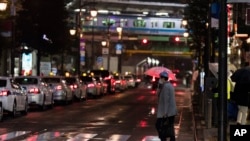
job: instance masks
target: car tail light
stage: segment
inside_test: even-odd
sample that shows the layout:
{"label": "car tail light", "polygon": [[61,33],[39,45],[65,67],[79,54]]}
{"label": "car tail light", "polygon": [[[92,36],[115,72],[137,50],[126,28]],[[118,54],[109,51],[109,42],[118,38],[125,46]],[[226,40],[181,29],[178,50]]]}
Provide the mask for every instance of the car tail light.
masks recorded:
{"label": "car tail light", "polygon": [[152,82],[155,82],[156,80],[154,76],[152,79]]}
{"label": "car tail light", "polygon": [[57,85],[59,86],[56,86],[56,90],[62,90],[62,86],[61,85]]}
{"label": "car tail light", "polygon": [[105,77],[104,80],[112,79],[111,78],[111,76],[107,76],[109,77]]}
{"label": "car tail light", "polygon": [[72,90],[77,88],[77,85],[70,85],[70,87]]}
{"label": "car tail light", "polygon": [[172,84],[175,88],[177,85],[176,83],[172,83]]}
{"label": "car tail light", "polygon": [[133,82],[132,78],[131,80],[130,78],[129,82]]}
{"label": "car tail light", "polygon": [[10,91],[6,90],[2,90],[1,92],[0,90],[0,96],[6,96],[10,95]]}
{"label": "car tail light", "polygon": [[94,87],[94,84],[91,83],[91,84],[86,85],[89,87]]}
{"label": "car tail light", "polygon": [[31,93],[40,93],[40,90],[37,88],[32,88],[31,90],[30,88],[28,92]]}
{"label": "car tail light", "polygon": [[140,82],[141,82],[141,79],[138,79],[135,81]]}
{"label": "car tail light", "polygon": [[120,82],[122,81],[119,80],[115,81],[115,83],[122,83]]}

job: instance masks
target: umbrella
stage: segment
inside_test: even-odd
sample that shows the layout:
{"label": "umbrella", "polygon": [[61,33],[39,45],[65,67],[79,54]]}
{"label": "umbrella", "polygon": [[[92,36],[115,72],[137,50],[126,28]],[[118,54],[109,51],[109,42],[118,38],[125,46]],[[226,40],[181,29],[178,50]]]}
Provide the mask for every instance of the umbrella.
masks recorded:
{"label": "umbrella", "polygon": [[231,79],[233,81],[237,83],[250,83],[250,68],[248,67],[244,67],[246,68],[242,68],[237,70],[232,74]]}
{"label": "umbrella", "polygon": [[176,80],[175,74],[169,69],[164,67],[153,67],[151,68],[146,71],[145,72],[144,74],[154,77],[159,77],[159,74],[164,71],[166,71],[167,72],[169,76],[169,80]]}
{"label": "umbrella", "polygon": [[[216,78],[218,78],[218,67],[219,67],[218,63],[209,63],[209,69]],[[228,72],[232,71],[236,71],[237,67],[236,69],[235,65],[232,64],[228,64]],[[229,72],[228,75],[230,74]]]}

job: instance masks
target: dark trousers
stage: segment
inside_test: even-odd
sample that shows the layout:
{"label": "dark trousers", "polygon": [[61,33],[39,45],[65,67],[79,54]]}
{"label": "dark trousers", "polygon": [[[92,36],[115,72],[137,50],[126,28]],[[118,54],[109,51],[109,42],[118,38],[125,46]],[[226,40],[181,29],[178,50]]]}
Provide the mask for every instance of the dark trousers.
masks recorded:
{"label": "dark trousers", "polygon": [[212,123],[214,127],[217,127],[218,125],[218,117],[219,119],[218,114],[218,109],[219,107],[218,102],[218,98],[213,98],[212,101]]}
{"label": "dark trousers", "polygon": [[[169,124],[173,126],[174,126],[175,116],[168,117],[169,119]],[[159,125],[163,119],[164,118],[157,118],[156,124],[156,128],[160,126]],[[160,140],[162,141],[166,141],[167,139],[167,137],[163,137],[159,136]],[[175,141],[176,139],[175,140],[175,135],[169,137],[170,139],[170,141]]]}

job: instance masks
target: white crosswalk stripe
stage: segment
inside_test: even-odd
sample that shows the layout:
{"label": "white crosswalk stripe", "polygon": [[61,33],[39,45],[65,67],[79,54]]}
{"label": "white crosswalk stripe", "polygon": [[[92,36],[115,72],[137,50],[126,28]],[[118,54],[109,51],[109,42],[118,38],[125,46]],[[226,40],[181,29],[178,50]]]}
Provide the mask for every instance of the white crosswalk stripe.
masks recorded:
{"label": "white crosswalk stripe", "polygon": [[[92,139],[99,139],[107,141],[128,141],[131,136],[132,135],[122,134],[112,134],[107,138],[106,139],[104,138],[97,137],[98,134],[90,133],[86,133],[68,132],[57,132],[59,131],[51,132],[46,132],[35,134],[30,134],[33,132],[29,131],[12,131],[14,132],[10,132],[0,135],[0,141],[4,141],[14,139],[19,137],[22,136],[22,138],[20,141],[62,141],[88,141]],[[140,140],[142,141],[160,141],[158,137],[159,136],[145,136],[145,137]],[[25,139],[25,135],[27,136]]]}
{"label": "white crosswalk stripe", "polygon": [[62,136],[61,135],[61,133],[59,132],[44,132],[46,133],[38,134],[34,135],[27,138],[21,141],[47,141],[54,138]]}
{"label": "white crosswalk stripe", "polygon": [[0,135],[0,141],[3,141],[18,137],[19,136],[30,133],[32,131],[14,131],[12,132],[11,132]]}
{"label": "white crosswalk stripe", "polygon": [[83,133],[79,133],[81,134],[78,134],[72,138],[71,138],[66,141],[87,141],[92,138],[96,136],[97,134]]}
{"label": "white crosswalk stripe", "polygon": [[113,134],[113,135],[109,137],[106,141],[127,141],[130,136],[131,135],[125,135]]}
{"label": "white crosswalk stripe", "polygon": [[160,141],[159,137],[157,136],[146,136],[146,137],[141,140],[143,141]]}

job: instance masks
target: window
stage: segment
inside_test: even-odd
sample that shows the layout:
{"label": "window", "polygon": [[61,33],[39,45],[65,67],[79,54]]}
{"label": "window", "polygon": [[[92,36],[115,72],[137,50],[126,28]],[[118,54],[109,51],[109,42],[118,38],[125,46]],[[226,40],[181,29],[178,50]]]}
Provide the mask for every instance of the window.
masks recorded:
{"label": "window", "polygon": [[0,87],[6,87],[7,81],[5,80],[0,80]]}
{"label": "window", "polygon": [[163,28],[175,28],[175,22],[163,22]]}
{"label": "window", "polygon": [[27,84],[25,85],[30,84],[38,84],[38,82],[37,78],[15,78],[15,82],[16,82],[22,85],[25,84],[23,85]]}
{"label": "window", "polygon": [[146,24],[145,20],[142,19],[138,19],[133,21],[133,26],[136,27],[146,27]]}

